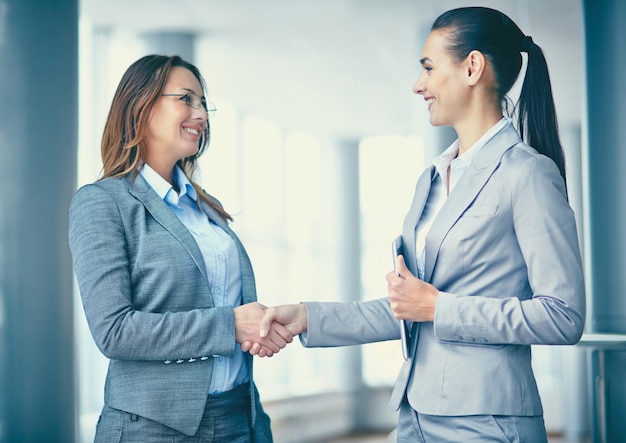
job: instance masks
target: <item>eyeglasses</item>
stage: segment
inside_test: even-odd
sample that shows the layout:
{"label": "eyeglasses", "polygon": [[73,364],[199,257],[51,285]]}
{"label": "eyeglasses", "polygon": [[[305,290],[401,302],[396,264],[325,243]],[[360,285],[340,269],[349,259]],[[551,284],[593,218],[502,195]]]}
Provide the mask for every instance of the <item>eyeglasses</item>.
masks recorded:
{"label": "eyeglasses", "polygon": [[214,116],[217,109],[214,103],[208,101],[204,98],[192,93],[183,94],[167,93],[162,93],[161,96],[171,96],[178,97],[188,106],[194,109],[200,109],[202,106],[207,113],[210,117]]}

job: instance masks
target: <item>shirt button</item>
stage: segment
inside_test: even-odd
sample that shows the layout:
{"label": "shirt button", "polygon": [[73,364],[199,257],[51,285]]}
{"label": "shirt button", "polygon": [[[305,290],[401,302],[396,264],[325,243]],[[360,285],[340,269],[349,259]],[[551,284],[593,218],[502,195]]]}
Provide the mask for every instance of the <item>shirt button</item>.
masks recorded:
{"label": "shirt button", "polygon": [[225,261],[225,256],[221,254],[218,256],[218,259],[223,261],[224,259]]}

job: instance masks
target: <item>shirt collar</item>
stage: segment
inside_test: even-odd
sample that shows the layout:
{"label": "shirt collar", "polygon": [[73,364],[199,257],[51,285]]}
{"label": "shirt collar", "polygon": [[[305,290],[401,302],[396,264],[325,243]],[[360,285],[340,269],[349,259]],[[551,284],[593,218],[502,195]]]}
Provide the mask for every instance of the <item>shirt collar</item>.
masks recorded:
{"label": "shirt collar", "polygon": [[437,171],[442,177],[446,177],[448,166],[461,167],[467,166],[471,161],[474,155],[494,137],[505,126],[511,122],[511,119],[507,117],[503,117],[493,126],[477,141],[467,150],[462,155],[458,155],[459,150],[458,139],[453,142],[445,151],[433,160],[433,164]]}
{"label": "shirt collar", "polygon": [[196,192],[189,180],[177,164],[174,168],[173,179],[180,190],[180,194],[176,194],[172,186],[162,177],[148,164],[145,162],[139,172],[140,174],[153,189],[161,199],[174,200],[175,205],[186,193],[194,202],[196,199]]}

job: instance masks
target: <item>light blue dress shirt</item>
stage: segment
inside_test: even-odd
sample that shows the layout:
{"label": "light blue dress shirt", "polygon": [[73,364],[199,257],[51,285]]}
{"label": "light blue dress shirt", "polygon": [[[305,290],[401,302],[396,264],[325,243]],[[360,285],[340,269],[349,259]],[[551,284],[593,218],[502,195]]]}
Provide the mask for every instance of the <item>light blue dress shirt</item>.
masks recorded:
{"label": "light blue dress shirt", "polygon": [[[433,160],[433,164],[437,172],[434,176],[430,191],[422,214],[416,228],[416,251],[418,278],[423,279],[425,266],[425,247],[426,237],[434,220],[471,161],[473,155],[477,152],[502,129],[511,122],[511,118],[503,117],[466,151],[462,155],[458,155],[459,149],[458,140],[454,141],[444,152]],[[448,167],[450,175],[448,180]],[[449,182],[449,189],[446,187]]]}
{"label": "light blue dress shirt", "polygon": [[[139,172],[147,182],[164,201],[192,234],[202,254],[215,306],[239,306],[242,302],[241,282],[239,256],[233,239],[221,228],[211,221],[200,209],[197,203],[197,193],[179,166],[175,167],[173,179],[181,193],[176,193],[173,187],[146,163]],[[241,384],[249,381],[248,369],[239,344],[237,344],[232,357],[214,355],[214,365],[209,394],[215,394],[228,391]]]}

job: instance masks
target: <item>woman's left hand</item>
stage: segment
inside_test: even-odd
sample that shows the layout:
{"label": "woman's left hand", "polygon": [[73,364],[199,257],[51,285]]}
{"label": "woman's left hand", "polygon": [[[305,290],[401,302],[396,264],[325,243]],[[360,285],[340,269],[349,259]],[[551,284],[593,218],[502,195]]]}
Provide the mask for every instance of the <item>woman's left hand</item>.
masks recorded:
{"label": "woman's left hand", "polygon": [[241,344],[242,351],[247,352],[252,351],[251,353],[260,355],[270,357],[277,353],[293,340],[293,336],[288,329],[281,324],[274,322],[263,337],[260,336],[260,323],[264,318],[265,310],[267,307],[257,302],[253,302],[234,307],[235,329],[236,342]]}
{"label": "woman's left hand", "polygon": [[406,266],[404,260],[403,256],[398,256],[396,266],[398,272],[398,276],[394,271],[388,273],[386,278],[388,283],[389,298],[392,312],[395,318],[400,319],[421,322],[434,321],[434,316],[436,299],[439,292],[437,288],[415,277]]}

